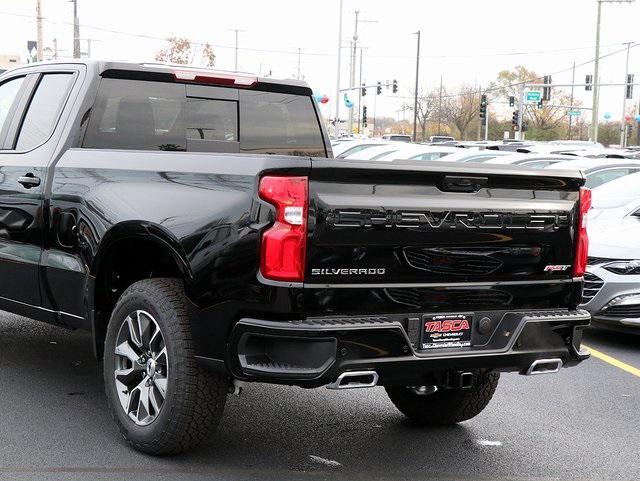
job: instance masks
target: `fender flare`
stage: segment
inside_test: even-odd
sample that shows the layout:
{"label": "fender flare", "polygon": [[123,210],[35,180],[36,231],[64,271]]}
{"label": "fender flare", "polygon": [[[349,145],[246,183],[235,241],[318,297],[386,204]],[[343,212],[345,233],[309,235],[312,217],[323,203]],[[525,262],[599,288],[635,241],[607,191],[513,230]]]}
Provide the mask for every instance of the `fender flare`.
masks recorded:
{"label": "fender flare", "polygon": [[84,301],[86,316],[89,321],[93,339],[94,349],[97,358],[101,359],[101,348],[95,310],[95,300],[96,282],[105,267],[107,261],[112,250],[121,241],[126,240],[137,239],[154,242],[171,253],[184,281],[186,291],[193,283],[193,273],[181,243],[169,230],[155,223],[144,221],[131,220],[116,224],[109,229],[100,240],[97,250],[89,269],[88,282],[85,290]]}

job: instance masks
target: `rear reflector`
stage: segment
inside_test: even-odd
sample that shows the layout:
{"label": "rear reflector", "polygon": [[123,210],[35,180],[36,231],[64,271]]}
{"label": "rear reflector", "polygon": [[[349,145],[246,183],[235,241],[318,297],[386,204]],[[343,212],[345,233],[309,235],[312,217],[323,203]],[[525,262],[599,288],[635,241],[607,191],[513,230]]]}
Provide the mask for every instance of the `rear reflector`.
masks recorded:
{"label": "rear reflector", "polygon": [[263,233],[261,248],[261,272],[264,277],[271,280],[301,282],[304,278],[304,272],[306,249],[307,219],[308,191],[308,178],[304,176],[289,177],[283,176],[265,176],[260,180],[259,189],[260,198],[276,207],[276,216],[274,225]]}
{"label": "rear reflector", "polygon": [[197,83],[205,83],[215,85],[219,85],[241,87],[251,87],[257,84],[257,77],[248,75],[237,74],[221,72],[213,72],[194,70],[176,70],[173,73],[176,80]]}
{"label": "rear reflector", "polygon": [[579,204],[579,213],[577,231],[577,237],[575,249],[575,255],[573,271],[573,277],[582,277],[585,273],[587,263],[588,251],[587,217],[591,204],[591,190],[584,187],[580,189]]}

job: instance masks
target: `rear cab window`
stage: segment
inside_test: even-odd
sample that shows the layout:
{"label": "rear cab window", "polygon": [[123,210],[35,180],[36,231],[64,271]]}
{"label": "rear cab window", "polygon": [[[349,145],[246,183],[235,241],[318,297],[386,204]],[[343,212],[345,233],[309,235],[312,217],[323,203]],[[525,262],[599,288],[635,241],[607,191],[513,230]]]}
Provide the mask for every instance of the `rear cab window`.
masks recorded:
{"label": "rear cab window", "polygon": [[321,128],[311,96],[213,86],[113,78],[102,78],[82,144],[84,148],[248,153],[327,157]]}

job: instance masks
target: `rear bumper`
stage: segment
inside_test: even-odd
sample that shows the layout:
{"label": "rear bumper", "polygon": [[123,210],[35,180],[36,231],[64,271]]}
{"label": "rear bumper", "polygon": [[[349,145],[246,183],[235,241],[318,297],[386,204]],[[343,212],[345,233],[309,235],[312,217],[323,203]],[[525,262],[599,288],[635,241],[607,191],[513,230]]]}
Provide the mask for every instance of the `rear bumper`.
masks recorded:
{"label": "rear bumper", "polygon": [[261,319],[241,319],[235,326],[228,342],[227,368],[235,378],[246,381],[255,381],[315,387],[331,383],[342,373],[348,371],[375,371],[379,377],[379,384],[421,383],[435,374],[458,370],[481,369],[525,372],[533,362],[540,359],[560,358],[565,366],[575,365],[588,357],[588,353],[580,350],[582,330],[589,325],[590,314],[586,311],[552,310],[535,311],[495,311],[475,312],[471,338],[472,346],[452,349],[418,350],[423,314],[403,314],[357,317],[322,317],[291,321],[272,321]]}

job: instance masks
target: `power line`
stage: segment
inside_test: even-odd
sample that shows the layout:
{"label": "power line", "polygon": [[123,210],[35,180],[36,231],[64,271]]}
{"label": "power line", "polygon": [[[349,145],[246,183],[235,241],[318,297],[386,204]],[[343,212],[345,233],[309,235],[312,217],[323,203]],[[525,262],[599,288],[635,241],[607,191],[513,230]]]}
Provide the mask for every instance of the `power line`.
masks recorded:
{"label": "power line", "polygon": [[[482,92],[488,92],[497,91],[513,87],[518,87],[527,84],[532,83],[531,79],[528,80],[517,82],[502,86],[497,86],[493,88],[483,90]],[[461,94],[459,93],[442,95],[442,98],[455,98],[470,94],[481,93],[480,89]],[[615,55],[615,54],[628,51],[626,45],[624,48],[607,53],[599,56],[599,60]],[[552,72],[548,75],[555,75],[574,70],[573,64],[571,67]],[[595,58],[576,65],[574,67],[580,67],[588,65],[595,62]],[[385,96],[392,98],[409,99],[413,99],[413,96],[397,96]],[[640,47],[640,43],[631,42],[632,45],[628,48]],[[544,76],[538,76],[533,79],[538,80],[543,79]],[[427,96],[427,98],[436,98],[439,96]]]}
{"label": "power line", "polygon": [[[591,45],[585,47],[571,47],[546,50],[524,51],[515,52],[511,51],[501,52],[484,53],[452,54],[451,53],[431,55],[421,55],[421,58],[428,59],[448,59],[471,58],[502,57],[550,54],[593,49]],[[142,34],[107,28],[91,25],[81,24],[81,28],[119,35],[123,35],[150,40],[166,42],[167,37],[160,37],[147,34]],[[244,51],[262,53],[268,53],[298,56],[298,50],[269,49],[245,47],[239,47],[238,49]],[[209,44],[213,47],[223,49],[236,49],[236,45],[211,44],[205,41],[191,41],[192,44],[202,46]],[[338,57],[336,53],[324,52],[315,52],[304,50],[302,56]],[[415,59],[415,56],[397,55],[367,55],[372,58]],[[6,12],[0,11],[0,15],[19,17],[23,18],[36,19],[35,15]],[[64,20],[56,21],[44,18],[44,21],[54,24],[73,25],[73,22],[63,21]],[[616,43],[603,46],[610,47],[620,44]]]}

